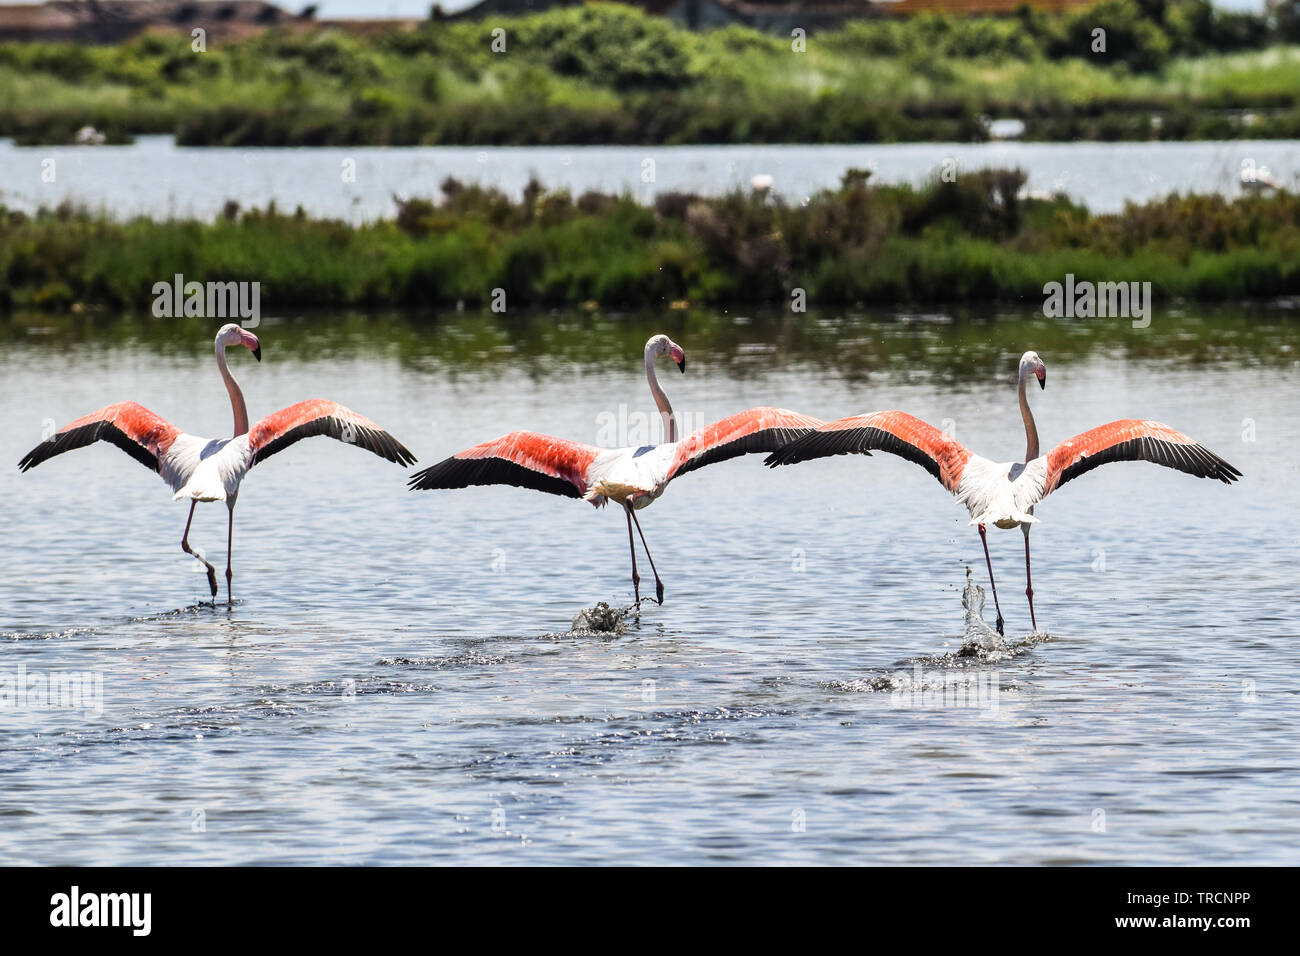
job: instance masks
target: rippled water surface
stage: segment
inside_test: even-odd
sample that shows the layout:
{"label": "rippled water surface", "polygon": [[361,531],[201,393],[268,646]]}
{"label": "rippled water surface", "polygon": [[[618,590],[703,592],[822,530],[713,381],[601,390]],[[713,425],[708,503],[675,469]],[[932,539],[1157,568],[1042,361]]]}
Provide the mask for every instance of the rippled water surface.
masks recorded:
{"label": "rippled water surface", "polygon": [[[1024,452],[1013,381],[1018,354],[1035,347],[1051,369],[1046,390],[1031,396],[1045,447],[1113,417],[1151,417],[1189,432],[1245,472],[1232,487],[1137,463],[1105,466],[1042,503],[1033,540],[1037,614],[1050,638],[1029,643],[1020,532],[990,532],[1012,653],[962,658],[966,569],[984,584],[983,552],[966,515],[921,468],[885,455],[838,458],[770,471],[750,456],[685,475],[640,517],[668,593],[618,635],[564,633],[583,607],[631,602],[626,530],[619,513],[512,487],[407,493],[404,469],[324,438],[303,442],[252,470],[235,511],[235,606],[205,605],[205,579],[178,547],[186,512],[154,475],[108,444],[73,452],[22,476],[13,465],[47,430],[112,401],[131,397],[197,434],[228,435],[230,412],[204,324],[150,323],[143,319],[24,317],[0,325],[4,537],[0,538],[0,678],[88,671],[102,676],[102,712],[0,708],[0,857],[11,863],[398,863],[449,862],[1296,863],[1300,836],[1296,577],[1300,334],[1291,312],[1256,307],[1157,314],[1146,331],[1107,321],[1055,324],[1018,317],[670,315],[486,317],[321,316],[261,325],[263,361],[232,355],[253,418],[314,394],[333,398],[386,425],[426,463],[516,427],[591,441],[638,439],[651,404],[641,372],[641,344],[664,330],[687,349],[688,372],[660,371],[678,413],[692,426],[761,403],[827,417],[898,406],[947,427],[977,451],[1008,461]],[[192,540],[223,566],[225,508],[200,505]],[[974,698],[940,693],[954,676],[981,690]]]}

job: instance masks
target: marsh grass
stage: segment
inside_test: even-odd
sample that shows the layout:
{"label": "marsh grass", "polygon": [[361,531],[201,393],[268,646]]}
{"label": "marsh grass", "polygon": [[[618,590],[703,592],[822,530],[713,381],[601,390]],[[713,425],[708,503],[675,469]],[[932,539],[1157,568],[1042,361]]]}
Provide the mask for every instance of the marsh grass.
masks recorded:
{"label": "marsh grass", "polygon": [[[1201,0],[1170,0],[1162,4],[1107,0],[1070,16],[1019,15],[1008,19],[923,17],[861,21],[809,37],[806,53],[793,53],[789,40],[737,26],[697,33],[617,4],[592,4],[488,22],[435,22],[362,40],[328,27],[301,34],[279,29],[195,54],[185,33],[152,33],[119,46],[0,43],[0,132],[23,143],[64,142],[79,125],[92,124],[119,140],[138,133],[172,132],[186,145],[671,143],[971,140],[986,138],[985,115],[1025,118],[1028,138],[1133,138],[1237,135],[1249,121],[1251,136],[1291,136],[1300,128],[1300,47],[1300,30],[1265,25],[1236,31]],[[1113,47],[1106,56],[1089,54],[1084,27],[1094,22],[1109,27]],[[506,29],[507,53],[492,53],[490,29]]]}
{"label": "marsh grass", "polygon": [[873,186],[860,173],[798,205],[737,192],[717,198],[664,193],[648,208],[630,197],[548,191],[533,182],[518,201],[493,190],[447,180],[440,201],[403,201],[394,218],[358,226],[271,209],[228,212],[212,221],[120,221],[67,205],[29,215],[0,208],[0,304],[7,308],[147,308],[153,285],[181,272],[188,280],[259,281],[266,306],[411,307],[482,306],[503,289],[509,307],[547,307],[593,303],[608,307],[665,307],[671,303],[750,303],[787,307],[796,287],[817,305],[956,303],[1041,299],[1043,285],[1072,273],[1081,280],[1151,282],[1159,299],[1219,300],[1300,294],[1300,196],[1261,197],[1172,196],[1109,215],[1094,215],[1065,198],[1023,198],[1024,175],[1018,171],[984,170],[920,186]]}

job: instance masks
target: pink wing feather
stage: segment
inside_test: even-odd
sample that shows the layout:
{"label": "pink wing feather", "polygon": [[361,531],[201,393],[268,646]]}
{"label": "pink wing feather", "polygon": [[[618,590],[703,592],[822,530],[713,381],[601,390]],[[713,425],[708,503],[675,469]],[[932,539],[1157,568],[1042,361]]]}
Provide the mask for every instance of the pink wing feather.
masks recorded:
{"label": "pink wing feather", "polygon": [[765,463],[771,466],[791,464],[821,457],[851,453],[870,454],[873,449],[894,454],[923,466],[951,492],[956,492],[971,452],[950,436],[920,419],[898,410],[890,410],[845,418],[831,422],[769,456]]}
{"label": "pink wing feather", "polygon": [[372,421],[335,402],[321,399],[311,399],[292,405],[265,417],[254,424],[249,433],[249,446],[252,453],[250,467],[302,439],[317,435],[325,435],[363,448],[387,460],[403,465],[415,463],[415,457],[387,431]]}
{"label": "pink wing feather", "polygon": [[1225,483],[1236,481],[1242,473],[1220,457],[1189,437],[1162,423],[1144,420],[1129,419],[1115,421],[1089,430],[1061,443],[1047,455],[1047,475],[1043,492],[1044,496],[1062,484],[1108,462],[1126,460],[1145,460],[1200,477],[1214,478]]}
{"label": "pink wing feather", "polygon": [[138,461],[156,472],[160,472],[160,462],[182,431],[138,403],[127,401],[110,405],[74,421],[34,448],[20,461],[19,467],[24,472],[59,454],[103,440],[117,445]]}
{"label": "pink wing feather", "polygon": [[813,431],[823,424],[822,420],[781,408],[761,406],[731,415],[694,432],[679,442],[668,472],[669,479],[710,464],[750,453],[772,452]]}
{"label": "pink wing feather", "polygon": [[581,497],[587,490],[587,471],[603,449],[530,431],[517,431],[470,448],[413,475],[409,483],[411,490],[463,488],[473,485],[507,484],[570,497]]}

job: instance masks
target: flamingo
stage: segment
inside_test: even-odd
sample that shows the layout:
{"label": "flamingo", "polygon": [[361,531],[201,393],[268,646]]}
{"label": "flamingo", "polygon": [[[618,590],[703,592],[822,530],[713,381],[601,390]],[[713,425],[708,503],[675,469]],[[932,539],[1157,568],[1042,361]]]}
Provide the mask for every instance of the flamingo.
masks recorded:
{"label": "flamingo", "polygon": [[661,333],[649,339],[644,349],[645,371],[650,391],[664,420],[666,441],[659,445],[607,449],[527,431],[517,431],[467,449],[413,475],[409,482],[411,490],[464,488],[473,485],[507,484],[580,499],[600,508],[611,500],[622,506],[626,515],[636,606],[641,603],[633,530],[634,522],[655,578],[657,603],[663,604],[664,588],[635,513],[654,502],[674,478],[695,469],[748,453],[769,452],[823,424],[820,420],[780,408],[757,407],[729,416],[678,440],[676,417],[655,373],[655,359],[668,355],[684,374],[686,365],[683,348]]}
{"label": "flamingo", "polygon": [[831,455],[885,451],[921,465],[967,508],[983,545],[996,610],[998,634],[1004,634],[1004,622],[998,603],[986,533],[988,523],[1003,529],[1022,528],[1025,543],[1026,593],[1035,634],[1038,630],[1034,613],[1029,538],[1036,504],[1061,485],[1107,462],[1145,460],[1196,476],[1232,483],[1242,476],[1239,470],[1191,438],[1160,422],[1135,419],[1119,420],[1094,428],[1063,442],[1045,455],[1040,455],[1038,435],[1025,390],[1030,377],[1036,377],[1041,388],[1045,388],[1046,366],[1036,352],[1028,351],[1020,358],[1018,391],[1020,408],[1026,432],[1027,446],[1024,462],[996,463],[971,452],[947,434],[915,417],[895,409],[832,421],[774,452],[764,462],[770,466],[785,465]]}
{"label": "flamingo", "polygon": [[249,468],[304,438],[322,434],[356,445],[397,464],[408,465],[417,461],[405,447],[381,427],[341,405],[322,399],[305,400],[264,417],[250,428],[243,393],[227,366],[226,347],[243,344],[260,363],[261,353],[258,337],[236,324],[226,324],[215,336],[216,361],[231,401],[234,418],[234,437],[227,439],[209,439],[187,434],[140,404],[129,401],[112,404],[70,423],[49,439],[34,447],[18,464],[23,473],[57,455],[102,440],[114,444],[159,475],[173,488],[173,500],[189,499],[191,503],[180,547],[205,565],[214,603],[218,592],[215,567],[199,552],[191,547],[187,539],[198,502],[225,501],[229,511],[226,578],[228,603],[231,599],[232,574],[230,548],[233,540],[233,512],[241,483]]}

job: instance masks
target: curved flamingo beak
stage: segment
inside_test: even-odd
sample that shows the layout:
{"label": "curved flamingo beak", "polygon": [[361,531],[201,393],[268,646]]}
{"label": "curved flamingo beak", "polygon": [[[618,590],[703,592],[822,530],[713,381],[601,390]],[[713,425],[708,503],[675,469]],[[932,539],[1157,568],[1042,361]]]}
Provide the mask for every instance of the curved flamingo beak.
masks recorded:
{"label": "curved flamingo beak", "polygon": [[260,362],[261,356],[260,343],[256,336],[252,333],[241,329],[240,334],[241,343],[249,348],[256,360]]}
{"label": "curved flamingo beak", "polygon": [[670,348],[670,355],[676,363],[682,373],[685,373],[686,363],[686,359],[683,350],[678,346],[674,344]]}
{"label": "curved flamingo beak", "polygon": [[1045,389],[1046,373],[1045,366],[1040,365],[1036,370],[1036,375],[1040,384],[1040,390]]}

